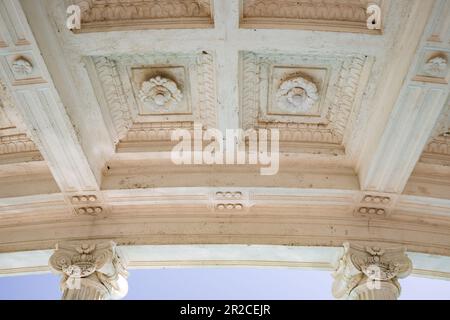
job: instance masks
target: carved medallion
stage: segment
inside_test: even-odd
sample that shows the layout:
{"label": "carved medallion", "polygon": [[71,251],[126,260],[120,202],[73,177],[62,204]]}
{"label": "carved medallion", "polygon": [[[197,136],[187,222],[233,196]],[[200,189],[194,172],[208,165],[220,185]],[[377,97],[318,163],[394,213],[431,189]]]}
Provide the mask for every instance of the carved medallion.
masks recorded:
{"label": "carved medallion", "polygon": [[26,59],[22,57],[18,57],[12,64],[12,68],[14,72],[15,73],[19,75],[24,76],[31,74],[33,70],[33,67],[31,63]]}
{"label": "carved medallion", "polygon": [[441,76],[446,70],[448,65],[448,62],[445,56],[437,56],[428,60],[424,67],[424,70],[427,74],[428,75],[432,76],[437,77]]}
{"label": "carved medallion", "polygon": [[183,94],[178,88],[177,84],[173,81],[166,78],[159,76],[157,76],[142,83],[141,88],[139,92],[139,97],[142,102],[146,104],[152,109],[157,111],[166,110],[176,106],[183,98]]}
{"label": "carved medallion", "polygon": [[277,99],[277,104],[280,109],[290,112],[309,112],[319,98],[317,88],[315,84],[301,77],[297,77],[285,81],[281,83],[276,95]]}

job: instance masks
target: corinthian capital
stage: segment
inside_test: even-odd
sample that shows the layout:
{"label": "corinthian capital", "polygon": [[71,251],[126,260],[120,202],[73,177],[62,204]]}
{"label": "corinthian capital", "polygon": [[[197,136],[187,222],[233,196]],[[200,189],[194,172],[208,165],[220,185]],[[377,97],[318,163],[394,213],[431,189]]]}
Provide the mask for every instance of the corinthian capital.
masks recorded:
{"label": "corinthian capital", "polygon": [[346,243],[344,245],[344,252],[339,261],[337,269],[334,273],[333,294],[337,299],[368,300],[396,300],[400,294],[400,285],[397,279],[406,277],[412,272],[412,265],[411,260],[407,257],[405,248],[384,248],[369,246],[362,246]]}
{"label": "corinthian capital", "polygon": [[61,285],[61,289],[63,292],[63,299],[68,300],[98,300],[119,299],[125,296],[128,290],[126,262],[119,250],[114,242],[110,241],[101,243],[85,242],[75,244],[71,243],[57,244],[54,254],[50,257],[49,264],[52,270],[62,276]]}

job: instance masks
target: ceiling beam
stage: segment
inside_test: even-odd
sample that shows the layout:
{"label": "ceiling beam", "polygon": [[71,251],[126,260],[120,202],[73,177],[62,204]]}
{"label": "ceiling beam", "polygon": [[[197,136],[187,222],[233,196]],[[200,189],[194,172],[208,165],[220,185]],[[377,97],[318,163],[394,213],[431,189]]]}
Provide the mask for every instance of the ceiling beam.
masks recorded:
{"label": "ceiling beam", "polygon": [[1,77],[13,97],[14,102],[26,125],[31,136],[47,162],[56,182],[63,192],[76,192],[82,190],[98,190],[99,184],[89,164],[81,146],[76,131],[56,89],[29,25],[19,0],[5,0],[0,2],[0,24],[6,26],[7,34],[4,47],[0,49],[0,71]]}
{"label": "ceiling beam", "polygon": [[[377,93],[377,101],[374,105],[375,114],[369,120],[366,139],[357,167],[362,190],[396,193],[402,192],[431,135],[441,113],[447,102],[450,87],[444,79],[419,77],[425,64],[424,57],[444,51],[449,52],[450,48],[447,42],[434,43],[429,41],[436,30],[435,22],[442,16],[450,16],[450,6],[444,6],[445,1],[420,1],[415,3],[409,22],[405,25],[390,65]],[[416,46],[411,39],[422,39]],[[402,75],[405,68],[409,68],[406,78]],[[422,34],[422,38],[413,36]]]}
{"label": "ceiling beam", "polygon": [[233,0],[227,1],[217,0],[214,3],[214,9],[215,26],[218,36],[222,41],[221,45],[216,47],[215,51],[217,62],[217,91],[219,128],[223,133],[227,129],[235,129],[239,128],[239,85],[238,81],[239,69],[239,48],[235,46],[230,40],[230,33],[239,28],[239,0]]}

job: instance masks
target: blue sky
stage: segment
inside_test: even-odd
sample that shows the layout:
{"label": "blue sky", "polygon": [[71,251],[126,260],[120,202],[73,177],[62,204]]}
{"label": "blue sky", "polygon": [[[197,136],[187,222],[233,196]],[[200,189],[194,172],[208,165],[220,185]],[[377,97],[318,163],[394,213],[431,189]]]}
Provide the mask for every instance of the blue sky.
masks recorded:
{"label": "blue sky", "polygon": [[[331,292],[332,279],[329,271],[319,271],[295,269],[273,268],[171,268],[163,269],[130,270],[129,285],[129,292],[126,299],[216,299],[293,299],[297,300],[312,299],[332,299]],[[0,277],[0,299],[60,299],[59,284],[59,277],[52,274],[5,277]],[[411,277],[401,280],[402,288],[402,294],[401,299],[450,299],[450,281]]]}

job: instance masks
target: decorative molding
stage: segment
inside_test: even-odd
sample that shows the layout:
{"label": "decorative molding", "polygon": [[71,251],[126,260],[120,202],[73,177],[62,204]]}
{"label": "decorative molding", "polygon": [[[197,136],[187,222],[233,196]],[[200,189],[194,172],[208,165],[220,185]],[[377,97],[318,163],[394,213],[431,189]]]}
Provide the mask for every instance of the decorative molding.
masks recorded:
{"label": "decorative molding", "polygon": [[359,196],[359,200],[355,208],[354,214],[357,216],[368,218],[384,218],[388,217],[391,213],[391,211],[395,208],[395,204],[397,199],[397,195],[389,194],[376,193],[370,192],[372,193],[361,193]]}
{"label": "decorative molding", "polygon": [[450,136],[445,136],[443,135],[432,140],[427,146],[424,152],[428,157],[430,154],[445,155],[450,156]]}
{"label": "decorative molding", "polygon": [[368,203],[379,204],[388,205],[392,202],[391,197],[385,196],[375,196],[371,194],[367,194],[369,195],[365,195],[363,201],[364,203]]}
{"label": "decorative molding", "polygon": [[351,0],[343,2],[338,0],[332,0],[324,2],[319,0],[283,0],[279,1],[269,0],[242,0],[240,26],[246,28],[289,28],[313,30],[325,31],[348,32],[353,32],[373,34],[380,34],[381,30],[370,30],[367,26],[368,17],[366,10],[370,4],[377,4],[383,8],[386,1],[378,0]]}
{"label": "decorative molding", "polygon": [[229,191],[223,192],[225,191],[217,191],[215,195],[216,199],[241,199],[243,195],[241,191],[235,191],[233,192]]}
{"label": "decorative molding", "polygon": [[216,191],[214,194],[212,199],[214,211],[223,212],[228,212],[233,211],[240,212],[249,209],[249,195],[247,192],[237,191]]}
{"label": "decorative molding", "polygon": [[[109,126],[110,131],[115,131],[111,133],[116,142],[127,135],[128,130],[132,123],[130,111],[127,102],[118,73],[115,61],[106,57],[96,57],[92,59],[96,72],[96,77],[97,81],[101,87],[101,90],[97,90],[97,94],[104,98],[100,100],[106,103],[100,105],[108,109],[103,111],[104,118],[109,119],[112,123],[113,127]],[[95,76],[91,73],[91,78]]]}
{"label": "decorative molding", "polygon": [[361,207],[357,209],[358,215],[366,217],[371,216],[369,217],[374,216],[385,217],[386,215],[386,210],[381,208],[362,207]]}
{"label": "decorative molding", "polygon": [[78,32],[103,32],[117,30],[155,29],[168,28],[208,28],[213,26],[212,15],[213,17],[212,6],[210,0],[119,0],[106,2],[97,0],[73,0],[72,3],[79,5],[81,9],[81,28]]}
{"label": "decorative molding", "polygon": [[431,136],[432,138],[433,139],[442,136],[446,137],[450,136],[450,100],[448,106],[443,108],[442,112],[438,120]]}
{"label": "decorative molding", "polygon": [[239,211],[243,210],[243,205],[239,203],[220,203],[216,205],[216,209],[219,211],[223,211],[228,210],[226,211],[232,210]]}
{"label": "decorative molding", "polygon": [[197,71],[198,85],[200,112],[200,122],[211,128],[217,128],[218,122],[217,118],[218,114],[216,107],[216,83],[215,64],[213,54],[204,51],[197,57],[197,61],[198,66]]}
{"label": "decorative molding", "polygon": [[372,246],[362,246],[348,243],[344,243],[344,252],[339,261],[337,269],[334,273],[333,294],[337,299],[364,300],[396,300],[400,294],[400,285],[397,279],[407,277],[412,271],[413,266],[411,260],[405,255],[406,249],[402,248],[383,248]]}
{"label": "decorative molding", "polygon": [[98,193],[99,194],[77,194],[68,196],[68,200],[70,207],[71,205],[72,210],[75,215],[83,215],[96,216],[107,213],[107,207],[104,201],[102,194]]}
{"label": "decorative molding", "polygon": [[72,199],[72,203],[77,204],[81,202],[81,203],[92,202],[96,202],[97,200],[97,196],[95,195],[78,195],[76,196],[72,196],[71,201]]}
{"label": "decorative molding", "polygon": [[[353,198],[360,193],[356,190],[345,190],[278,187],[270,188],[178,188],[151,188],[102,190],[104,201],[111,209],[107,217],[75,216],[68,211],[61,194],[42,196],[5,198],[0,205],[0,252],[46,249],[53,247],[55,242],[62,242],[77,239],[87,239],[94,234],[100,239],[111,239],[121,244],[206,244],[210,243],[225,244],[235,243],[316,246],[322,244],[329,246],[339,246],[345,241],[379,241],[381,237],[384,243],[394,246],[407,245],[411,251],[450,256],[449,242],[450,238],[450,201],[428,197],[399,196],[403,200],[389,217],[381,219],[374,219],[369,222],[355,218],[352,214],[355,203]],[[244,204],[242,211],[215,210],[215,204]],[[216,198],[216,192],[242,192],[241,198]],[[167,179],[180,179],[180,173],[176,172]],[[367,232],[368,225],[373,232]]]}
{"label": "decorative molding", "polygon": [[39,154],[37,158],[41,159],[39,151],[34,143],[25,132],[25,126],[21,119],[15,111],[16,109],[12,98],[5,85],[0,80],[0,155],[15,154],[26,152],[36,152]]}
{"label": "decorative molding", "polygon": [[58,244],[54,253],[49,260],[49,266],[55,272],[61,275],[61,288],[64,300],[100,300],[119,299],[125,296],[128,290],[128,287],[126,279],[128,275],[127,269],[127,263],[113,241],[101,243],[85,242],[78,244]]}
{"label": "decorative molding", "polygon": [[13,154],[27,152],[39,152],[36,146],[32,140],[28,138],[26,134],[19,134],[3,136],[0,128],[0,155]]}
{"label": "decorative molding", "polygon": [[[450,166],[450,136],[444,135],[437,137],[430,142],[426,147],[421,155],[420,159],[420,163],[436,165],[440,167],[444,170]],[[439,179],[437,181],[445,180],[445,175],[440,177],[435,177]]]}
{"label": "decorative molding", "polygon": [[366,84],[363,80],[363,75],[364,69],[368,61],[367,57],[358,56],[350,60],[347,60],[343,63],[338,84],[336,99],[332,100],[333,103],[330,109],[330,119],[333,131],[336,135],[342,139],[347,128],[352,114],[356,115],[355,104],[358,99],[358,95],[362,95]]}
{"label": "decorative molding", "polygon": [[438,164],[442,164],[442,160],[446,159],[449,164],[450,160],[450,106],[444,109],[437,122],[430,139],[422,154],[420,161],[424,162],[424,161]]}
{"label": "decorative molding", "polygon": [[79,207],[76,209],[76,213],[80,215],[90,215],[95,216],[100,214],[103,212],[103,208],[101,207]]}

